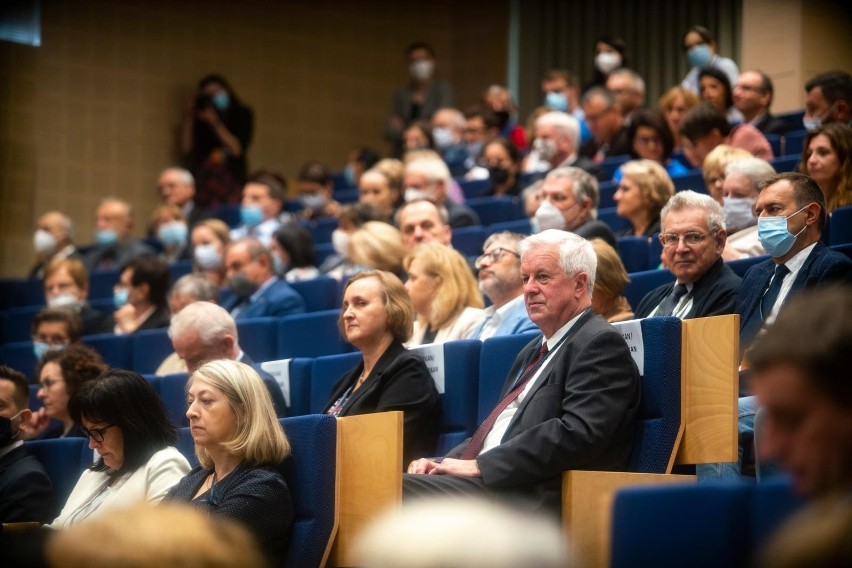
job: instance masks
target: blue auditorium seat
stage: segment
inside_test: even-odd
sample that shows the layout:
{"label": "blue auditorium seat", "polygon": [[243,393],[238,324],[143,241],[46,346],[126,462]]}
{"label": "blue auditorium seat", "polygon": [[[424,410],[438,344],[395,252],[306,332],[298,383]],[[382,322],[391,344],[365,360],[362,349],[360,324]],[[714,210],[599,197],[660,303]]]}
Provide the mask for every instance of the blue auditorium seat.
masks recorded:
{"label": "blue auditorium seat", "polygon": [[308,221],[301,221],[302,225],[309,231],[313,239],[316,244],[331,242],[331,238],[332,232],[338,227],[338,220],[334,217],[322,217],[317,219]]}
{"label": "blue auditorium seat", "polygon": [[281,359],[297,357],[314,357],[351,352],[351,347],[341,338],[337,325],[340,310],[326,310],[324,311],[292,315],[279,318],[276,351],[274,359]]}
{"label": "blue auditorium seat", "polygon": [[341,170],[331,174],[334,191],[342,189],[350,189],[348,181],[347,182],[345,171]]}
{"label": "blue auditorium seat", "polygon": [[764,134],[765,139],[766,138],[770,145],[774,156],[782,156],[782,136],[779,134]]}
{"label": "blue auditorium seat", "polygon": [[[25,300],[27,289],[31,286],[28,280],[24,279],[10,278],[0,280],[0,309],[4,309],[23,306],[28,304]],[[42,294],[41,304],[44,302],[43,293]]]}
{"label": "blue auditorium seat", "polygon": [[498,197],[485,197],[475,198],[467,200],[466,205],[475,211],[478,215],[481,221],[482,225],[491,225],[498,223],[512,221],[525,218],[525,216],[522,204],[519,197],[505,196]]}
{"label": "blue auditorium seat", "polygon": [[807,131],[803,129],[801,121],[800,120],[798,126],[794,127],[795,130],[788,132],[784,135],[784,156],[795,156],[800,157],[803,151],[804,141],[807,136]]}
{"label": "blue auditorium seat", "polygon": [[489,234],[488,228],[481,226],[470,226],[466,227],[456,228],[452,230],[452,247],[465,256],[475,256],[482,253],[482,247]]}
{"label": "blue auditorium seat", "polygon": [[333,199],[343,204],[354,203],[359,200],[359,188],[346,188],[333,191]]}
{"label": "blue auditorium seat", "polygon": [[650,250],[651,245],[649,237],[639,236],[619,237],[617,241],[618,247],[618,252],[627,272],[631,273],[644,271],[650,268],[649,264]]}
{"label": "blue auditorium seat", "polygon": [[27,341],[31,339],[31,326],[34,316],[46,306],[41,305],[29,305],[27,306],[15,307],[5,310],[2,315],[2,330],[0,330],[0,337],[3,343]]}
{"label": "blue auditorium seat", "polygon": [[614,181],[599,182],[599,203],[598,208],[603,209],[617,206],[614,198],[614,194],[616,191],[618,186],[618,182]]}
{"label": "blue auditorium seat", "polygon": [[114,293],[114,286],[118,283],[120,275],[120,268],[95,270],[89,274],[89,292],[88,297],[91,299],[101,299],[112,298]]}
{"label": "blue auditorium seat", "polygon": [[474,403],[478,398],[481,342],[477,340],[459,340],[443,344],[445,373],[444,377],[445,389],[442,397],[442,422],[436,455],[444,455],[473,434],[478,425],[477,407]]}
{"label": "blue auditorium seat", "polygon": [[215,217],[223,221],[231,228],[234,228],[241,224],[240,209],[240,203],[235,204],[227,204],[219,206],[215,210]]}
{"label": "blue auditorium seat", "polygon": [[37,410],[43,406],[42,402],[37,395],[40,385],[36,384],[29,384],[29,397],[28,408],[33,411]]}
{"label": "blue auditorium seat", "polygon": [[614,233],[624,229],[630,228],[631,224],[629,220],[623,217],[618,216],[616,212],[616,206],[604,209],[598,209],[598,220],[599,220],[607,224]]}
{"label": "blue auditorium seat", "polygon": [[738,276],[743,277],[749,268],[770,258],[768,255],[761,255],[761,256],[738,259],[725,262]]}
{"label": "blue auditorium seat", "polygon": [[316,254],[317,260],[317,266],[321,265],[327,258],[335,253],[333,244],[329,242],[330,243],[321,243],[315,244],[314,250]]}
{"label": "blue auditorium seat", "polygon": [[701,169],[695,169],[679,176],[675,176],[671,178],[675,187],[675,191],[692,190],[701,193],[707,193]]}
{"label": "blue auditorium seat", "polygon": [[517,220],[492,224],[489,228],[492,234],[504,231],[508,231],[524,235],[531,235],[531,227],[530,220],[526,218]]}
{"label": "blue auditorium seat", "polygon": [[659,233],[655,233],[651,238],[649,251],[648,270],[660,267],[661,262],[661,257],[663,248],[659,238]]}
{"label": "blue auditorium seat", "polygon": [[459,185],[466,199],[481,197],[487,195],[491,188],[491,184],[490,179],[478,180],[465,180],[462,178],[456,178],[456,181]]}
{"label": "blue auditorium seat", "polygon": [[606,157],[599,165],[604,172],[606,179],[612,179],[616,171],[621,166],[631,159],[631,155],[616,155]]}
{"label": "blue auditorium seat", "polygon": [[664,269],[655,269],[636,273],[629,274],[630,279],[623,293],[632,307],[636,307],[645,295],[652,290],[661,285],[666,284],[675,280],[674,274]]}
{"label": "blue auditorium seat", "polygon": [[288,568],[319,568],[324,565],[336,527],[337,422],[334,417],[326,415],[312,415],[280,419],[291,446],[291,454],[279,467],[287,483],[293,501],[294,518],[290,541],[284,566]]}
{"label": "blue auditorium seat", "polygon": [[803,126],[804,109],[798,110],[774,114],[774,117],[782,121],[786,124],[790,131],[802,130]]}
{"label": "blue auditorium seat", "polygon": [[342,377],[344,373],[361,363],[361,352],[353,352],[343,354],[320,357],[313,359],[311,374],[310,413],[322,413],[329,401],[333,385]]}
{"label": "blue auditorium seat", "polygon": [[540,332],[533,331],[517,335],[492,337],[484,341],[480,352],[479,383],[477,402],[477,425],[483,421],[497,405],[500,392],[511,368],[519,352],[534,339],[541,336]]}
{"label": "blue auditorium seat", "polygon": [[6,343],[0,347],[0,363],[19,371],[35,382],[36,361],[33,351],[33,344],[29,341],[22,342]]}
{"label": "blue auditorium seat", "polygon": [[165,358],[174,351],[166,328],[159,329],[141,330],[129,336],[131,347],[131,360],[130,369],[142,374],[154,373]]}
{"label": "blue auditorium seat", "polygon": [[166,408],[167,413],[172,423],[178,427],[186,426],[188,423],[186,416],[187,405],[186,400],[186,384],[188,377],[188,373],[176,373],[157,378],[156,384],[158,393]]}
{"label": "blue auditorium seat", "polygon": [[236,321],[239,344],[242,350],[257,364],[267,361],[278,359],[276,355],[278,339],[278,323],[283,318],[269,317],[261,317],[259,318],[250,318]]}
{"label": "blue auditorium seat", "polygon": [[289,379],[290,405],[288,411],[288,416],[299,416],[311,413],[311,374],[313,363],[313,358],[294,358],[290,361],[289,370]]}
{"label": "blue auditorium seat", "polygon": [[190,259],[180,260],[168,265],[170,279],[170,283],[173,284],[181,277],[191,273],[193,269],[193,261]]}
{"label": "blue auditorium seat", "polygon": [[182,427],[177,429],[177,434],[175,446],[178,451],[187,459],[193,468],[199,466],[195,451],[194,439],[192,437],[190,427]]}
{"label": "blue auditorium seat", "polygon": [[789,172],[796,172],[801,159],[801,155],[786,155],[788,156],[777,157],[769,162],[778,173]]}
{"label": "blue auditorium seat", "polygon": [[852,243],[852,206],[848,206],[835,209],[831,215],[831,219],[828,230],[829,234],[829,241],[832,246]]}
{"label": "blue auditorium seat", "polygon": [[338,285],[336,280],[328,276],[323,275],[312,279],[294,282],[289,282],[290,286],[294,289],[301,295],[305,302],[307,312],[313,312],[325,310],[335,309],[340,306],[340,299],[338,295]]}
{"label": "blue auditorium seat", "polygon": [[852,259],[852,243],[846,243],[848,244],[834,245],[830,248],[838,253],[845,254],[848,258]]}
{"label": "blue auditorium seat", "polygon": [[62,507],[72,491],[84,469],[93,463],[93,451],[88,448],[88,438],[71,437],[43,440],[37,440],[25,442],[25,446],[30,453],[39,460],[44,467],[53,485],[58,504]]}
{"label": "blue auditorium seat", "polygon": [[132,361],[132,353],[131,336],[119,336],[109,333],[87,336],[82,337],[82,342],[91,347],[99,353],[108,366],[118,368],[131,369]]}

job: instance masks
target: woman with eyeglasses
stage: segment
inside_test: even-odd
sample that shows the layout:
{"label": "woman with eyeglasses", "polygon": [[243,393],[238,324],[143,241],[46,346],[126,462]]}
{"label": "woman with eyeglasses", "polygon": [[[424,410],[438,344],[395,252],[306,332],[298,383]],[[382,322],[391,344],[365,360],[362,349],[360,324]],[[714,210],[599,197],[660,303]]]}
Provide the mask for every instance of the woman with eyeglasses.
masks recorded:
{"label": "woman with eyeglasses", "polygon": [[176,432],[168,417],[160,397],[143,377],[135,372],[119,369],[108,369],[95,380],[87,382],[76,391],[69,401],[69,413],[84,435],[89,436],[89,447],[97,451],[99,458],[95,464],[83,472],[60,514],[50,526],[61,528],[79,523],[106,510],[124,507],[139,502],[157,503],[163,499],[168,491],[190,470],[189,462],[173,447]]}
{"label": "woman with eyeglasses", "polygon": [[346,416],[397,410],[404,412],[403,466],[419,455],[432,455],[435,451],[438,433],[439,415],[439,397],[433,380],[423,360],[417,355],[406,350],[403,344],[412,334],[413,306],[400,279],[389,271],[360,271],[348,281],[344,289],[339,325],[342,334],[348,342],[361,351],[363,361],[344,375],[333,387],[324,413],[336,416]]}
{"label": "woman with eyeglasses", "polygon": [[165,500],[187,502],[212,515],[233,519],[246,527],[255,537],[268,558],[270,566],[280,566],[286,553],[293,521],[293,505],[286,482],[279,468],[290,452],[290,445],[278,420],[267,387],[254,369],[245,364],[230,360],[216,360],[204,364],[191,375],[187,383],[188,418],[199,465],[170,490]]}

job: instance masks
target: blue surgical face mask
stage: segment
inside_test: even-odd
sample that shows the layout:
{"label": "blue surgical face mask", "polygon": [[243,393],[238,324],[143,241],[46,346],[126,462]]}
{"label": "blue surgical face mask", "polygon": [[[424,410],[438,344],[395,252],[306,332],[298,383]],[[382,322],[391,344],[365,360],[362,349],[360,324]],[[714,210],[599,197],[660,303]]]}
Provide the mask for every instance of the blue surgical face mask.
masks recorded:
{"label": "blue surgical face mask", "polygon": [[313,210],[320,210],[325,204],[325,200],[323,196],[319,194],[307,194],[300,197],[301,201],[305,208]]}
{"label": "blue surgical face mask", "polygon": [[95,237],[96,243],[100,245],[107,246],[115,244],[118,240],[118,236],[115,230],[111,229],[103,229],[97,231]]}
{"label": "blue surgical face mask", "polygon": [[241,206],[240,213],[241,222],[248,226],[254,226],[258,225],[263,221],[264,215],[261,207],[257,206]]}
{"label": "blue surgical face mask", "polygon": [[824,121],[833,111],[833,110],[836,103],[830,106],[824,114],[820,117],[809,117],[803,116],[802,122],[804,127],[807,131],[811,132],[821,127]]}
{"label": "blue surgical face mask", "polygon": [[545,106],[557,111],[566,112],[568,111],[568,98],[564,93],[558,92],[550,91],[546,93]]}
{"label": "blue surgical face mask", "polygon": [[788,216],[758,217],[758,236],[761,244],[769,255],[776,258],[785,255],[793,246],[797,237],[807,228],[807,224],[795,235],[789,232],[787,220],[803,211],[808,206],[805,206]]}
{"label": "blue surgical face mask", "polygon": [[343,172],[345,181],[348,188],[357,187],[357,182],[356,178],[355,167],[352,163],[348,163],[344,168]]}
{"label": "blue surgical face mask", "polygon": [[693,46],[687,50],[687,58],[690,65],[694,67],[705,67],[710,63],[713,55],[709,45],[705,43],[701,43]]}
{"label": "blue surgical face mask", "polygon": [[119,309],[128,303],[129,289],[125,288],[116,288],[114,291],[114,305],[116,309]]}
{"label": "blue surgical face mask", "polygon": [[63,344],[53,345],[44,342],[34,341],[33,344],[33,351],[36,361],[40,361],[43,356],[48,352],[53,351],[57,351],[62,349],[67,346]]}
{"label": "blue surgical face mask", "polygon": [[212,97],[213,103],[217,110],[222,111],[226,110],[230,103],[230,99],[229,94],[225,91],[219,91]]}
{"label": "blue surgical face mask", "polygon": [[173,246],[179,245],[186,242],[188,231],[186,224],[178,221],[165,223],[160,226],[157,233],[157,237],[163,244]]}

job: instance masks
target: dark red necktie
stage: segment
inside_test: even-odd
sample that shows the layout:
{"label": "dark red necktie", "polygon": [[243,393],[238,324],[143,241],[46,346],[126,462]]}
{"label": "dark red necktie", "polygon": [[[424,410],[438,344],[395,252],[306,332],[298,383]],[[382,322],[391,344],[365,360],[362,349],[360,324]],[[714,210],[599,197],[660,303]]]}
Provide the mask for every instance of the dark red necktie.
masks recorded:
{"label": "dark red necktie", "polygon": [[548,350],[546,340],[542,345],[535,355],[530,361],[514,387],[500,402],[479,427],[471,438],[469,443],[460,457],[460,459],[474,459],[478,456],[482,449],[486,438],[493,427],[498,417],[508,405],[518,397],[528,382],[534,376],[540,361],[546,354]]}

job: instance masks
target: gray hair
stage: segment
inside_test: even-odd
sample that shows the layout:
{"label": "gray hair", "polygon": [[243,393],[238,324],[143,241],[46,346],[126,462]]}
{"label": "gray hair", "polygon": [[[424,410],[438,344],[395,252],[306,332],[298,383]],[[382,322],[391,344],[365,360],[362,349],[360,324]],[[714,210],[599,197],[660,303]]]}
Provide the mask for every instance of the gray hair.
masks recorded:
{"label": "gray hair", "polygon": [[746,177],[752,185],[754,194],[759,193],[759,186],[760,182],[776,174],[777,172],[770,163],[762,159],[755,157],[748,157],[739,159],[729,162],[725,168],[725,175],[735,174],[740,174]]}
{"label": "gray hair", "polygon": [[579,122],[573,116],[563,112],[557,111],[550,111],[540,116],[535,123],[535,127],[546,126],[553,126],[561,136],[565,136],[570,137],[575,142],[579,141],[580,129]]}
{"label": "gray hair", "polygon": [[427,203],[434,207],[437,210],[439,218],[444,225],[449,225],[449,213],[445,206],[439,205],[428,199],[423,198],[419,198],[404,203],[403,205],[399,207],[394,215],[394,223],[397,228],[400,228],[400,220],[403,210],[410,206],[420,203]]}
{"label": "gray hair", "polygon": [[197,301],[188,305],[172,318],[168,333],[169,337],[173,340],[189,330],[194,330],[198,335],[200,341],[205,345],[212,345],[227,335],[231,335],[234,339],[234,343],[238,346],[238,333],[234,319],[225,309],[220,306],[207,301]]}
{"label": "gray hair", "polygon": [[451,126],[459,131],[463,130],[465,125],[465,118],[463,113],[458,109],[451,107],[442,107],[435,111],[433,118],[439,113],[443,113],[447,115],[451,124]]}
{"label": "gray hair", "polygon": [[632,87],[638,94],[645,95],[645,83],[643,78],[634,70],[627,68],[623,68],[612,71],[609,77],[616,76],[625,76],[629,78],[632,84]]}
{"label": "gray hair", "polygon": [[587,274],[589,278],[588,285],[588,291],[591,296],[593,290],[597,266],[597,257],[593,247],[589,241],[571,232],[553,229],[549,229],[528,237],[519,244],[518,251],[522,259],[530,250],[557,245],[559,254],[559,266],[567,276],[573,277],[582,272]]}
{"label": "gray hair", "polygon": [[713,198],[708,195],[689,190],[677,192],[663,208],[661,212],[661,223],[664,229],[666,216],[672,211],[676,212],[688,209],[701,209],[705,211],[707,216],[708,229],[713,232],[721,230],[725,230],[725,215],[723,209]]}
{"label": "gray hair", "polygon": [[520,245],[518,244],[527,236],[509,231],[501,231],[490,235],[485,241],[482,248],[483,252],[488,249],[489,246],[496,242],[511,242],[516,248]]}
{"label": "gray hair", "polygon": [[414,159],[405,166],[405,174],[412,173],[422,175],[430,182],[443,182],[446,184],[450,182],[452,178],[449,170],[445,162],[439,158],[425,157]]}
{"label": "gray hair", "polygon": [[216,285],[209,279],[199,274],[186,274],[177,280],[169,292],[169,296],[185,295],[191,297],[195,301],[218,302],[219,291]]}
{"label": "gray hair", "polygon": [[596,178],[584,170],[571,166],[563,166],[555,169],[548,173],[545,179],[569,179],[573,181],[573,189],[576,200],[579,203],[587,199],[591,201],[592,206],[591,215],[592,218],[597,218],[597,211],[599,203],[599,184]]}
{"label": "gray hair", "polygon": [[167,168],[160,173],[162,174],[167,172],[171,172],[175,174],[180,182],[188,185],[195,186],[195,181],[193,176],[191,172],[184,168],[175,166]]}

